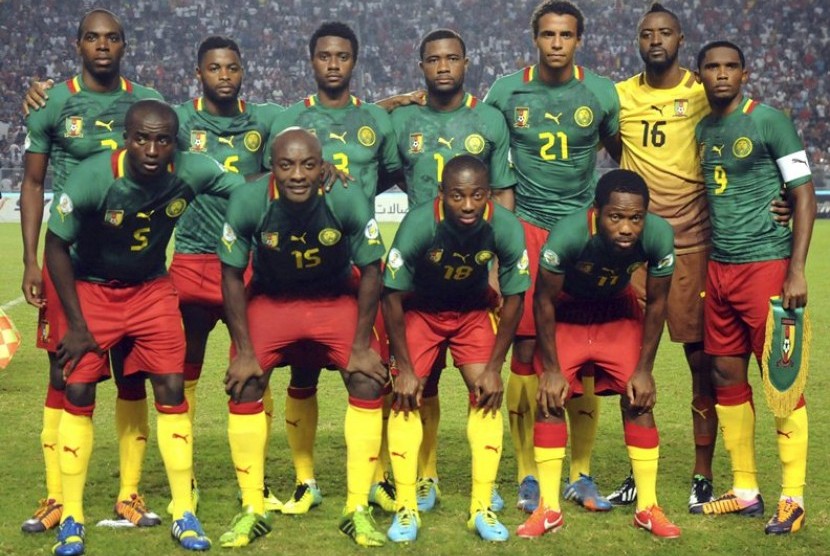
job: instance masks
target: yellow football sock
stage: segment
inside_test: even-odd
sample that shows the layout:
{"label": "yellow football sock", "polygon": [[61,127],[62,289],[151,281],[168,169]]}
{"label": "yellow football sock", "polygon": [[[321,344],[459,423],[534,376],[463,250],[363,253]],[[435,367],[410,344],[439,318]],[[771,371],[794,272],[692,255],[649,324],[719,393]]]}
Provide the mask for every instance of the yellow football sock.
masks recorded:
{"label": "yellow football sock", "polygon": [[390,392],[383,397],[382,417],[383,419],[381,442],[381,447],[378,455],[378,459],[374,474],[373,483],[378,483],[384,481],[391,468],[389,456],[388,437],[388,423],[390,416],[392,402],[394,398],[393,393]]}
{"label": "yellow football sock", "polygon": [[437,466],[437,451],[438,431],[440,420],[440,409],[439,396],[435,396],[422,398],[422,402],[419,411],[423,432],[423,436],[420,446],[418,458],[418,476],[435,479],[438,478]]}
{"label": "yellow football sock", "polygon": [[416,510],[417,504],[416,484],[418,475],[418,461],[411,455],[419,453],[419,448],[423,440],[423,419],[418,411],[413,411],[407,416],[402,412],[394,412],[390,415],[388,429],[388,440],[390,459],[396,486],[396,501],[398,506]]}
{"label": "yellow football sock", "polygon": [[757,471],[755,457],[755,413],[751,403],[747,401],[737,405],[726,405],[716,404],[716,408],[723,435],[724,444],[730,455],[733,473],[733,488],[758,492]]}
{"label": "yellow football sock", "polygon": [[521,482],[526,476],[533,476],[539,478],[535,461],[533,440],[536,408],[536,396],[538,385],[538,379],[535,374],[529,375],[522,375],[511,372],[508,378],[506,389],[506,406],[508,411],[510,432],[515,451],[517,466],[517,483]]}
{"label": "yellow football sock", "polygon": [[546,507],[554,511],[560,511],[560,496],[562,469],[566,451],[566,447],[548,448],[538,447],[534,447],[535,463],[539,473],[537,476],[540,488],[540,493],[541,503]]}
{"label": "yellow football sock", "polygon": [[239,486],[241,491],[243,507],[251,506],[257,514],[265,514],[265,506],[263,492],[266,439],[267,435],[267,418],[265,412],[261,410],[257,413],[247,414],[230,413],[228,421],[228,436],[233,461]]}
{"label": "yellow football sock", "polygon": [[656,483],[659,455],[659,447],[649,448],[638,447],[628,445],[627,450],[631,463],[632,471],[637,488],[637,510],[641,511],[657,504],[656,487]]}
{"label": "yellow football sock", "polygon": [[382,403],[380,399],[371,401],[357,400],[350,399],[345,418],[344,431],[347,450],[347,486],[346,513],[354,512],[359,506],[364,507],[368,505],[368,496],[377,462],[376,458],[379,453],[381,442],[382,420]]}
{"label": "yellow football sock", "polygon": [[[295,469],[297,483],[314,480],[314,448],[318,419],[318,405],[315,387],[310,395],[307,389],[301,389],[289,388],[289,393],[286,397],[285,404],[285,427],[287,439]],[[296,391],[301,394],[296,397],[291,391]]]}
{"label": "yellow football sock", "polygon": [[570,482],[574,482],[580,478],[580,473],[590,475],[591,456],[597,433],[599,421],[599,399],[594,393],[594,376],[582,377],[584,395],[577,397],[572,397],[566,404],[569,425],[570,451]]}
{"label": "yellow football sock", "polygon": [[116,431],[119,444],[120,472],[120,488],[117,500],[130,500],[131,495],[138,492],[149,432],[147,400],[125,400],[117,397],[115,408]]}
{"label": "yellow football sock", "polygon": [[787,418],[775,418],[779,455],[782,465],[782,496],[803,499],[806,480],[806,475],[808,444],[808,419],[806,406],[801,406],[793,411]]}
{"label": "yellow football sock", "polygon": [[502,450],[503,428],[503,416],[500,411],[494,415],[489,412],[486,416],[483,410],[471,407],[468,414],[467,429],[467,435],[472,457],[472,483],[470,513],[474,515],[477,511],[486,510],[490,505],[494,482],[497,476]]}
{"label": "yellow football sock", "polygon": [[266,419],[266,429],[265,452],[265,456],[267,457],[272,428],[274,411],[274,401],[272,392],[269,383],[263,393],[262,402]]}
{"label": "yellow football sock", "polygon": [[196,392],[198,383],[198,380],[184,380],[184,395],[188,405],[188,416],[192,423],[194,423],[196,408]]}
{"label": "yellow football sock", "polygon": [[174,520],[181,519],[185,512],[193,512],[191,495],[192,459],[192,427],[190,419],[186,411],[181,413],[166,413],[159,411],[157,418],[157,437],[159,448],[165,468],[171,492],[172,504],[172,515]]}
{"label": "yellow football sock", "polygon": [[59,427],[64,410],[45,406],[43,414],[43,426],[41,434],[41,439],[45,468],[45,475],[47,491],[47,499],[53,499],[58,503],[63,503],[63,497],[59,451]]}
{"label": "yellow football sock", "polygon": [[77,415],[64,411],[60,419],[59,432],[59,452],[61,475],[64,496],[61,522],[65,521],[67,517],[73,517],[76,522],[84,523],[83,502],[84,488],[94,441],[93,432],[93,425],[91,416]]}

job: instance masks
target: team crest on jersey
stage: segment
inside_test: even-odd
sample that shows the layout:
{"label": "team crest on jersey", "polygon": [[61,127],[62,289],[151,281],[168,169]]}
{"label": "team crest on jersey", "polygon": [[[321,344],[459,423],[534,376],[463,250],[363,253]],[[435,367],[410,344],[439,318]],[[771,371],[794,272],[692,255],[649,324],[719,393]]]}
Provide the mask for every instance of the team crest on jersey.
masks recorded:
{"label": "team crest on jersey", "polygon": [[577,125],[584,128],[589,126],[594,122],[594,116],[592,110],[587,106],[581,106],[575,111],[574,116],[574,120]]}
{"label": "team crest on jersey", "polygon": [[578,271],[587,274],[591,274],[594,266],[593,263],[586,261],[579,261],[575,266]]}
{"label": "team crest on jersey", "polygon": [[643,264],[641,261],[637,261],[628,266],[626,270],[627,274],[631,275]]}
{"label": "team crest on jersey", "polygon": [[260,148],[262,144],[262,138],[260,133],[255,130],[251,130],[245,134],[243,141],[245,148],[251,152],[257,152]]}
{"label": "team crest on jersey", "polygon": [[422,133],[411,133],[409,143],[409,154],[418,154],[423,152],[423,145],[424,145]]}
{"label": "team crest on jersey", "polygon": [[520,275],[522,274],[529,275],[529,267],[530,265],[529,258],[526,248],[522,254],[517,264],[517,269]]}
{"label": "team crest on jersey", "polygon": [[165,209],[165,213],[168,217],[173,218],[177,218],[183,213],[187,206],[187,201],[182,198],[177,198],[170,202]]}
{"label": "team crest on jersey", "polygon": [[376,141],[376,133],[371,127],[367,126],[362,126],[358,131],[357,135],[359,143],[366,147],[371,147],[375,145]]}
{"label": "team crest on jersey", "polygon": [[529,107],[516,107],[514,111],[514,127],[519,128],[524,128],[529,127],[530,110]]}
{"label": "team crest on jersey", "polygon": [[386,263],[386,267],[389,271],[394,280],[397,271],[404,266],[404,261],[401,252],[396,248],[392,248],[389,252]]}
{"label": "team crest on jersey", "polygon": [[675,117],[685,117],[688,112],[688,99],[675,99],[674,104],[674,113]]}
{"label": "team crest on jersey", "polygon": [[222,235],[221,240],[229,252],[231,252],[233,245],[237,239],[237,237],[232,227],[228,223],[224,223]]}
{"label": "team crest on jersey", "polygon": [[482,135],[477,133],[473,133],[465,138],[464,145],[465,149],[471,154],[476,155],[482,153],[485,147],[485,141]]}
{"label": "team crest on jersey", "polygon": [[657,265],[657,269],[661,269],[673,266],[674,264],[674,255],[670,253],[659,261]]}
{"label": "team crest on jersey", "polygon": [[434,264],[439,264],[443,257],[443,249],[431,249],[427,254],[428,260]]}
{"label": "team crest on jersey", "polygon": [[279,232],[261,232],[261,242],[263,246],[272,250],[279,250]]}
{"label": "team crest on jersey", "polygon": [[109,225],[115,227],[120,227],[123,221],[124,214],[124,210],[107,210],[104,217],[104,222]]}
{"label": "team crest on jersey", "polygon": [[372,217],[366,225],[364,233],[369,245],[379,245],[381,244],[379,227],[377,221]]}
{"label": "team crest on jersey", "polygon": [[752,141],[748,137],[742,136],[737,139],[734,143],[732,148],[732,152],[735,157],[741,159],[748,157],[751,153],[753,149],[753,145]]}
{"label": "team crest on jersey", "polygon": [[59,200],[56,210],[60,214],[62,222],[65,217],[73,212],[74,208],[73,203],[71,199],[66,193],[62,193]]}
{"label": "team crest on jersey", "polygon": [[321,245],[328,247],[332,246],[338,243],[342,236],[341,231],[331,228],[325,228],[319,232],[318,236],[318,240]]}
{"label": "team crest on jersey", "polygon": [[559,257],[557,253],[550,249],[545,249],[542,254],[542,258],[547,265],[551,266],[558,267],[560,263]]}
{"label": "team crest on jersey", "polygon": [[192,152],[205,152],[207,149],[207,132],[202,130],[192,130],[190,134],[190,146],[189,150]]}
{"label": "team crest on jersey", "polygon": [[488,264],[492,259],[495,255],[490,251],[484,250],[476,253],[474,259],[477,264],[483,266]]}
{"label": "team crest on jersey", "polygon": [[71,116],[66,118],[65,123],[65,137],[76,138],[83,138],[83,118],[79,116]]}

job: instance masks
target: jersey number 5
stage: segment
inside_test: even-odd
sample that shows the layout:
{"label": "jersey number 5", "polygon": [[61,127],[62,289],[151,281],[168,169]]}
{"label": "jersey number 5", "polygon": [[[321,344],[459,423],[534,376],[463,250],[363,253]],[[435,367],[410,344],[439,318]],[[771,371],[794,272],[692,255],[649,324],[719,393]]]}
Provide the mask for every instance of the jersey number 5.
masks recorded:
{"label": "jersey number 5", "polygon": [[133,237],[136,243],[130,246],[130,250],[135,252],[144,250],[148,245],[148,237],[147,237],[150,232],[150,227],[142,227],[144,228],[139,228],[134,232]]}

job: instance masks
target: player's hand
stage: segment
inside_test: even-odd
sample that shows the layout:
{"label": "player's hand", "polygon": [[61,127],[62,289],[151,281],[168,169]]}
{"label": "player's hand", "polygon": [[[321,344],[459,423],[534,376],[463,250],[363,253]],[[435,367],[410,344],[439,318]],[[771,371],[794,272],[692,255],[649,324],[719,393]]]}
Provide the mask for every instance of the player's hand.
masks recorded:
{"label": "player's hand", "polygon": [[631,410],[638,414],[642,414],[650,412],[656,403],[656,388],[654,379],[652,373],[641,370],[636,370],[632,375],[629,380],[626,387],[626,392]]}
{"label": "player's hand", "polygon": [[51,78],[44,81],[39,81],[33,78],[25,95],[22,107],[24,116],[29,116],[30,109],[37,110],[46,106],[46,101],[49,97],[47,91],[54,86],[54,82]]}
{"label": "player's hand", "polygon": [[538,407],[544,417],[550,417],[551,414],[561,414],[568,396],[569,390],[569,384],[560,370],[555,371],[544,371],[539,379],[537,395],[537,401]]}
{"label": "player's hand", "polygon": [[382,386],[386,384],[388,380],[388,370],[383,364],[378,353],[369,348],[361,349],[357,349],[353,348],[349,360],[346,370],[347,373],[353,373],[358,372],[366,375],[377,382]]}
{"label": "player's hand", "polygon": [[420,406],[423,392],[423,383],[418,378],[412,370],[404,370],[399,367],[398,372],[393,381],[393,392],[392,407],[393,411],[398,412],[403,411],[406,417],[410,413],[408,412],[417,410]]}
{"label": "player's hand", "polygon": [[771,204],[770,211],[773,215],[773,219],[782,226],[788,227],[792,218],[792,208],[786,197],[786,190],[782,188],[781,191],[781,198],[773,199]]}
{"label": "player's hand", "polygon": [[782,306],[786,309],[793,309],[806,306],[807,302],[807,282],[804,273],[799,271],[790,271],[787,275],[782,288]]}
{"label": "player's hand", "polygon": [[326,192],[330,192],[336,182],[340,181],[344,188],[348,188],[348,182],[356,180],[351,175],[339,169],[325,160],[322,167],[323,173],[323,186]]}
{"label": "player's hand", "polygon": [[27,303],[38,308],[43,308],[46,304],[43,294],[42,271],[36,264],[25,265],[22,286],[22,290]]}
{"label": "player's hand", "polygon": [[504,390],[503,383],[500,374],[497,370],[493,370],[485,369],[474,382],[473,387],[473,393],[476,399],[476,407],[483,409],[483,414],[491,413],[494,415],[498,415],[502,403]]}
{"label": "player's hand", "polygon": [[58,364],[62,370],[64,381],[68,378],[75,369],[80,360],[86,353],[93,352],[99,355],[104,353],[87,328],[78,328],[70,327],[67,332],[58,345],[56,354],[58,359]]}
{"label": "player's hand", "polygon": [[241,398],[241,394],[249,380],[256,378],[261,377],[264,373],[254,355],[238,353],[228,367],[224,381],[226,392],[234,402],[239,402]]}
{"label": "player's hand", "polygon": [[376,104],[384,109],[388,112],[390,112],[397,108],[411,104],[426,105],[427,101],[427,90],[419,89],[406,93],[400,94],[384,99],[377,101]]}

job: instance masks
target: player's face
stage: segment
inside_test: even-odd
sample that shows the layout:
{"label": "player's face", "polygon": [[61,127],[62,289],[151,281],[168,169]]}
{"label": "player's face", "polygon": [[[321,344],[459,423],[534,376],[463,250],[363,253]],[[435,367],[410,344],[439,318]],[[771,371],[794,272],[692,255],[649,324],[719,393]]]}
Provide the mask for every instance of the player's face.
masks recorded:
{"label": "player's face", "polygon": [[647,67],[655,69],[659,71],[671,67],[677,60],[680,46],[683,42],[684,37],[673,18],[669,15],[664,13],[653,13],[646,15],[640,25],[638,39],[640,55]]}
{"label": "player's face", "polygon": [[450,173],[445,172],[443,176],[441,195],[445,216],[457,226],[462,228],[475,226],[481,219],[490,196],[491,191],[487,174],[483,172],[470,169],[462,169],[462,170]]}
{"label": "player's face", "polygon": [[732,102],[740,93],[742,85],[746,82],[748,72],[742,67],[738,52],[731,48],[725,47],[718,47],[708,50],[699,68],[699,74],[711,106],[725,106]]}
{"label": "player's face", "polygon": [[319,147],[315,148],[312,139],[300,135],[278,137],[273,146],[272,155],[273,162],[272,171],[280,196],[293,203],[303,203],[309,200],[317,191],[321,183],[322,173],[322,161]]}
{"label": "player's face", "polygon": [[348,88],[355,62],[351,45],[348,39],[332,36],[319,37],[315,46],[314,54],[311,61],[318,87],[327,91],[340,91]]}
{"label": "player's face", "polygon": [[220,48],[206,52],[200,65],[197,69],[197,76],[201,81],[204,95],[213,101],[219,103],[234,101],[238,98],[244,73],[240,58],[235,51],[225,48]]}
{"label": "player's face", "polygon": [[127,152],[128,165],[132,177],[137,181],[142,181],[158,177],[166,172],[168,164],[172,161],[176,151],[176,135],[173,122],[170,118],[163,115],[150,112],[135,117],[135,121],[125,133],[125,145]]}
{"label": "player's face", "polygon": [[81,32],[81,37],[76,46],[78,54],[81,58],[84,69],[93,76],[104,77],[120,74],[120,64],[126,46],[122,38],[122,30],[117,22],[108,14],[97,12],[86,17]]}
{"label": "player's face", "polygon": [[551,69],[560,69],[565,68],[573,64],[574,54],[581,41],[577,36],[577,19],[571,15],[563,15],[548,13],[539,19],[539,31],[534,41],[539,53],[539,63]]}
{"label": "player's face", "polygon": [[425,45],[424,58],[419,64],[423,72],[428,92],[432,94],[451,94],[460,90],[463,86],[465,74],[469,60],[464,57],[461,44],[457,39],[449,38],[429,42]]}
{"label": "player's face", "polygon": [[630,193],[612,192],[608,203],[600,209],[598,217],[598,229],[605,242],[616,251],[623,252],[634,248],[640,237],[645,223],[646,211],[644,200],[642,196]]}

